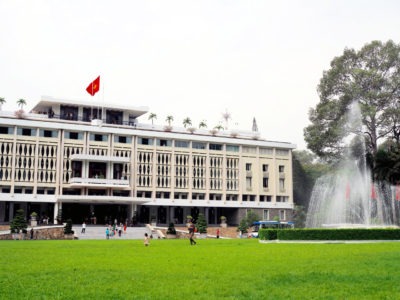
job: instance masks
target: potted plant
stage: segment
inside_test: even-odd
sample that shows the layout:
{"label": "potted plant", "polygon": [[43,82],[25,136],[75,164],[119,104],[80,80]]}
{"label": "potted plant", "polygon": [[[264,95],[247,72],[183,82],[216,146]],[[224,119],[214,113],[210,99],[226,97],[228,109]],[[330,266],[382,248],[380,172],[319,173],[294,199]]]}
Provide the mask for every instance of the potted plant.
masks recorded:
{"label": "potted plant", "polygon": [[205,217],[203,213],[199,213],[196,226],[198,234],[199,233],[199,238],[206,238],[207,236],[207,223]]}
{"label": "potted plant", "polygon": [[74,239],[74,231],[72,229],[72,220],[70,219],[69,218],[66,222],[66,223],[64,227],[64,234],[66,239]]}
{"label": "potted plant", "polygon": [[220,222],[220,226],[226,228],[227,226],[227,222],[226,224],[227,218],[225,216],[221,216],[220,218],[221,224]]}
{"label": "potted plant", "polygon": [[[16,214],[12,221],[10,223],[10,229],[14,239],[23,239],[22,233],[26,232],[27,224],[25,220],[24,214],[24,210],[22,209],[18,209],[20,210],[17,210]],[[21,232],[21,236],[17,235]]]}
{"label": "potted plant", "polygon": [[169,225],[169,226],[166,233],[167,235],[167,239],[172,239],[176,238],[176,230],[174,226],[174,223],[171,222]]}
{"label": "potted plant", "polygon": [[37,226],[37,218],[38,214],[36,212],[32,212],[30,216],[31,216],[31,221],[30,221],[31,223],[32,228],[33,226]]}

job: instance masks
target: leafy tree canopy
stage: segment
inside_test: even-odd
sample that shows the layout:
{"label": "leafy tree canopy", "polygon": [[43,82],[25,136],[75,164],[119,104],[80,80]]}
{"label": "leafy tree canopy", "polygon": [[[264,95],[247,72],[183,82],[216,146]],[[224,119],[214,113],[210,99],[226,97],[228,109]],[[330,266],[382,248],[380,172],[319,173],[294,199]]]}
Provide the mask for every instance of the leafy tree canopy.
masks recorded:
{"label": "leafy tree canopy", "polygon": [[361,121],[363,125],[363,132],[357,132],[364,135],[366,139],[367,150],[373,155],[377,153],[378,143],[382,140],[390,139],[400,143],[400,46],[390,40],[385,43],[374,41],[364,46],[361,50],[345,49],[343,55],[332,60],[330,69],[324,72],[318,87],[320,101],[315,108],[310,109],[309,116],[311,124],[304,129],[305,140],[309,149],[325,160],[334,160],[342,155],[345,144],[343,140],[354,128],[344,126],[346,122],[346,114],[355,102],[359,102],[361,113]]}

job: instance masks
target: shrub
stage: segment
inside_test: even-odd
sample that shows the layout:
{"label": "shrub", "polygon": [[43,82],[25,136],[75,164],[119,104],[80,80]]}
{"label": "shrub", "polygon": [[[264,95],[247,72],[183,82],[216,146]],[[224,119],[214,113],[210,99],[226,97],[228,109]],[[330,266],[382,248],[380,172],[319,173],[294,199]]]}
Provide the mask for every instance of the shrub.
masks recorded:
{"label": "shrub", "polygon": [[72,229],[72,220],[70,219],[69,218],[66,222],[66,224],[64,228],[64,234],[74,234],[74,231]]}
{"label": "shrub", "polygon": [[18,209],[20,210],[17,210],[16,214],[12,221],[11,220],[10,227],[11,233],[18,233],[21,231],[25,232],[27,227],[27,223],[25,220],[24,214],[24,210],[22,209]]}
{"label": "shrub", "polygon": [[174,226],[174,223],[170,223],[166,233],[169,234],[176,234],[176,230]]}
{"label": "shrub", "polygon": [[205,219],[205,217],[203,213],[199,213],[197,221],[197,231],[200,233],[207,233],[207,223]]}

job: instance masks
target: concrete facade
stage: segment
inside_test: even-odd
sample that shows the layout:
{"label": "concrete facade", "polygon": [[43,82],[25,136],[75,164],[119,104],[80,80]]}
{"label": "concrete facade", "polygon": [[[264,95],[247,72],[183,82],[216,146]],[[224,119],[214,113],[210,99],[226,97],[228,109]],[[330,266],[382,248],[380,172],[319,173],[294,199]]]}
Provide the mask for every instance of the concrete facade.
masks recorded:
{"label": "concrete facade", "polygon": [[293,206],[292,152],[295,146],[289,143],[268,141],[261,138],[258,132],[231,130],[211,130],[142,124],[137,119],[148,111],[146,107],[124,107],[43,97],[29,113],[0,111],[0,223],[8,223],[13,217],[17,209],[23,208],[29,218],[30,213],[38,212],[40,221],[54,222],[60,211],[64,218],[72,218],[75,223],[85,222],[103,224],[117,222],[167,224],[171,222],[184,224],[188,215],[196,219],[199,212],[204,213],[209,224],[218,224],[220,216],[226,216],[229,224],[237,224],[250,208],[263,219],[273,219],[276,215],[283,221],[291,221]]}

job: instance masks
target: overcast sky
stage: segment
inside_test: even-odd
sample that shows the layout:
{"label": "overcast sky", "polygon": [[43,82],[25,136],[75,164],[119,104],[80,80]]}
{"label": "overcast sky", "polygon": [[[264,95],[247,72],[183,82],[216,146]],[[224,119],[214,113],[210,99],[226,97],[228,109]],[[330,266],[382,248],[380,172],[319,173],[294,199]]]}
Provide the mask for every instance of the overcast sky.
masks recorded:
{"label": "overcast sky", "polygon": [[[345,47],[359,49],[365,44],[375,40],[400,42],[400,1],[336,0],[276,1],[199,1],[130,1],[38,0],[32,1],[0,0],[0,96],[6,99],[4,110],[17,108],[16,101],[21,98],[27,101],[29,109],[44,95],[73,100],[88,100],[93,99],[85,90],[88,84],[100,74],[101,89],[94,99],[106,102],[137,106],[146,106],[157,115],[156,124],[164,125],[167,114],[174,116],[174,126],[181,126],[184,118],[189,116],[196,127],[204,119],[210,128],[218,125],[226,109],[231,115],[230,126],[251,131],[253,117],[256,118],[261,136],[266,139],[293,143],[304,150],[303,129],[309,124],[307,111],[318,103],[317,86],[324,70],[328,70],[332,59],[342,54]],[[140,121],[150,123],[146,114]]]}

